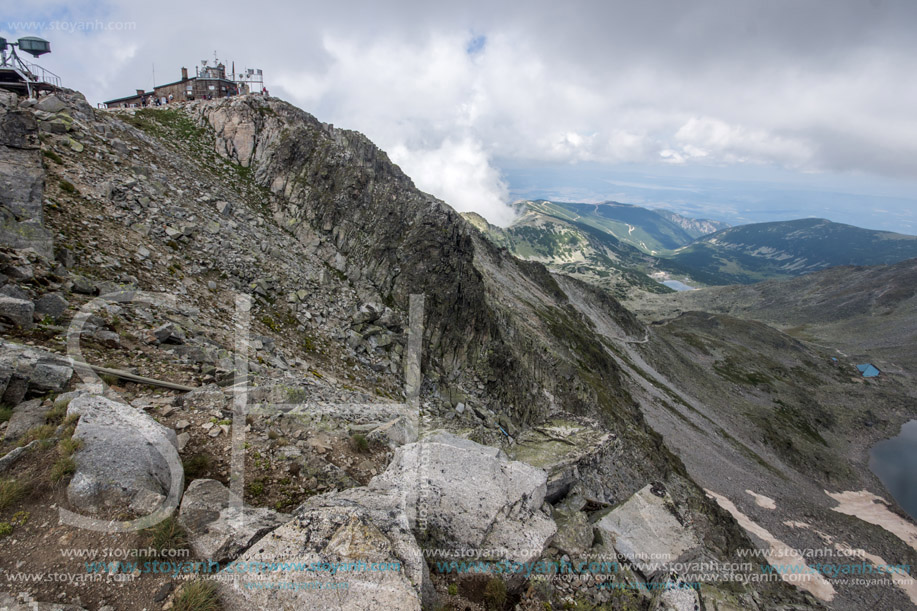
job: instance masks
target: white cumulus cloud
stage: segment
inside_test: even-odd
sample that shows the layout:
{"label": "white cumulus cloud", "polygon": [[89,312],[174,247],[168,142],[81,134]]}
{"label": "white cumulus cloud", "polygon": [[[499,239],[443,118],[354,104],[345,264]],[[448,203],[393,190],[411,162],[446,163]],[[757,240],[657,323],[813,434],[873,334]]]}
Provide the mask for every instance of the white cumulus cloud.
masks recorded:
{"label": "white cumulus cloud", "polygon": [[460,212],[477,212],[494,224],[505,226],[511,222],[515,215],[506,204],[509,198],[507,186],[502,180],[499,173],[491,164],[487,154],[480,143],[467,136],[457,140],[447,139],[434,149],[410,149],[403,145],[394,146],[389,155],[414,181],[420,189],[442,198]]}

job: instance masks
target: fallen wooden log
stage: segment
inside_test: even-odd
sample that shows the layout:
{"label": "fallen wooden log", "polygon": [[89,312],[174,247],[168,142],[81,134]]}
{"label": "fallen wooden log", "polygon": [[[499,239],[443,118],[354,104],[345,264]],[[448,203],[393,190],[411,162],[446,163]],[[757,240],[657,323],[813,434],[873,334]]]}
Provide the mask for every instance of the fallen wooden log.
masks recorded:
{"label": "fallen wooden log", "polygon": [[123,380],[136,383],[149,385],[186,392],[195,390],[195,387],[164,381],[137,375],[127,371],[83,363],[74,361],[74,367],[84,366],[88,367],[98,374],[109,375],[115,376]]}

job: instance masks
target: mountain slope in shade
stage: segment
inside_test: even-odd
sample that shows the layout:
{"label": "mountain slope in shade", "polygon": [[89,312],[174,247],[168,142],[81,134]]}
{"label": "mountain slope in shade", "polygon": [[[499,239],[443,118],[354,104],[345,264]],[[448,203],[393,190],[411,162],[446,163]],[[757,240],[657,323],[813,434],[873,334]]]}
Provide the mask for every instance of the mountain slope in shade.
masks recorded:
{"label": "mountain slope in shade", "polygon": [[917,256],[917,237],[889,232],[865,229],[822,219],[800,219],[787,221],[753,224],[730,228],[702,237],[694,243],[676,250],[663,265],[671,270],[688,274],[699,282],[716,285],[731,284],[746,284],[773,278],[792,277],[831,267],[845,265],[870,265],[891,264]]}
{"label": "mountain slope in shade", "polygon": [[917,370],[917,259],[910,259],[892,265],[835,267],[792,279],[772,280],[755,284],[717,287],[675,295],[658,297],[633,295],[635,300],[626,305],[650,319],[696,310],[727,314],[770,324],[796,337],[832,347],[856,360],[876,363],[882,370]]}

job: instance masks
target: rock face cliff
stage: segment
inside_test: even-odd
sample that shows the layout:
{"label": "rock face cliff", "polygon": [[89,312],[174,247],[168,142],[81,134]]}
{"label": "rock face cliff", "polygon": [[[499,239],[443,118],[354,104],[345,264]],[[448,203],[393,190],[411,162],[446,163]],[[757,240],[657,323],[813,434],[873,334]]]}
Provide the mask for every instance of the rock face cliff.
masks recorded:
{"label": "rock face cliff", "polygon": [[31,248],[46,255],[51,253],[51,237],[43,227],[42,198],[44,187],[44,172],[42,166],[42,154],[38,136],[38,121],[50,114],[37,107],[34,112],[18,108],[18,101],[15,95],[4,91],[0,91],[0,166],[0,242],[19,248]]}
{"label": "rock face cliff", "polygon": [[[275,100],[247,97],[196,109],[198,121],[213,130],[215,151],[251,171],[253,180],[273,193],[272,217],[303,244],[330,243],[336,252],[331,265],[349,279],[366,284],[380,302],[405,310],[409,293],[426,295],[426,357],[429,371],[439,378],[442,388],[467,392],[483,381],[488,394],[501,401],[498,411],[526,424],[557,409],[587,412],[625,426],[640,426],[640,415],[628,397],[616,365],[603,348],[580,349],[594,343],[590,324],[543,266],[525,263],[496,250],[446,204],[417,190],[406,175],[361,134],[324,125],[303,111]],[[571,282],[567,290],[577,298],[601,301],[606,324],[621,338],[642,336],[642,325],[612,299],[585,285]]]}
{"label": "rock face cliff", "polygon": [[[393,574],[354,576],[354,595],[251,589],[234,576],[219,588],[227,607],[291,604],[353,608],[394,605],[407,609],[448,603],[527,609],[567,603],[629,608],[806,608],[821,603],[779,580],[735,585],[721,575],[701,579],[698,591],[677,592],[676,562],[733,562],[755,545],[727,512],[695,483],[697,462],[684,463],[669,448],[696,460],[677,440],[680,426],[728,439],[693,415],[665,418],[682,389],[658,370],[675,371],[674,358],[654,358],[651,351],[671,349],[674,340],[647,327],[607,293],[497,249],[446,204],[416,189],[410,179],[364,136],[328,125],[282,101],[249,96],[134,111],[94,112],[77,93],[63,92],[44,107],[7,99],[0,121],[14,121],[34,149],[6,145],[5,155],[25,151],[31,170],[13,177],[1,203],[10,210],[34,186],[42,204],[37,224],[56,245],[31,248],[9,236],[2,252],[3,294],[13,301],[2,318],[10,355],[30,341],[61,355],[68,337],[80,339],[81,358],[114,373],[69,382],[91,398],[74,399],[104,409],[109,402],[90,397],[105,392],[118,406],[98,415],[139,430],[152,418],[174,433],[186,488],[176,512],[197,550],[216,549],[221,558],[252,561],[348,562],[366,560],[400,566]],[[42,386],[23,377],[13,413],[36,415],[55,425],[23,436],[53,438],[73,464],[63,462],[61,480],[94,481],[99,446],[79,448],[80,430]],[[614,571],[532,577],[449,572],[468,550],[490,564],[528,558],[562,565],[593,556],[620,562]],[[410,357],[410,295],[424,295],[418,431],[404,425],[404,368]],[[115,596],[126,607],[180,598],[160,577],[144,576]],[[117,498],[107,518],[141,517],[155,498]],[[13,477],[31,477],[28,465],[49,457],[19,453],[10,460]],[[243,490],[229,491],[238,475],[233,450],[238,435],[244,435]],[[156,393],[125,381],[137,376],[179,383]],[[43,505],[68,504],[58,488],[41,489]],[[38,531],[19,524],[17,554]],[[254,516],[257,528],[241,528],[227,516]],[[76,527],[57,536],[87,542],[88,536]],[[239,391],[244,388],[251,411],[240,418]],[[106,595],[93,590],[81,602],[99,605]],[[730,493],[754,478],[737,472]],[[666,440],[649,425],[645,414],[665,426]],[[72,512],[92,510],[74,495]],[[283,581],[262,573],[253,581]],[[58,595],[38,587],[32,595]]]}

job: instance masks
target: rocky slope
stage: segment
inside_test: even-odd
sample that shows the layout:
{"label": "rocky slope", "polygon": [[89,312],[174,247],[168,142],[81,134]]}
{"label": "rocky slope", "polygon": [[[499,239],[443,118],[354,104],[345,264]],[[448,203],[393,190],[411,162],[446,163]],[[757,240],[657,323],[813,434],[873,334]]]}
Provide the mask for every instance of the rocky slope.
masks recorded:
{"label": "rocky slope", "polygon": [[[909,599],[900,589],[794,587],[779,579],[739,583],[729,579],[744,570],[722,567],[764,541],[747,535],[719,494],[749,512],[742,485],[775,484],[766,460],[741,463],[721,481],[704,461],[735,460],[737,448],[780,461],[776,470],[817,500],[799,507],[783,502],[767,524],[805,519],[818,507],[821,528],[843,544],[880,544],[883,558],[910,559],[907,546],[880,532],[853,539],[854,519],[829,511],[820,485],[876,487],[858,469],[843,471],[844,448],[833,445],[824,462],[811,463],[821,447],[780,454],[782,424],[763,445],[742,441],[710,455],[696,450],[711,439],[704,419],[674,427],[664,419],[677,395],[684,422],[690,405],[737,439],[755,435],[727,413],[701,357],[639,320],[606,292],[500,250],[444,203],[422,192],[364,136],[325,124],[282,101],[251,96],[139,111],[97,112],[73,92],[38,102],[2,97],[3,121],[17,121],[23,136],[7,141],[3,154],[27,165],[4,164],[7,241],[2,253],[3,401],[9,405],[2,488],[16,491],[0,510],[9,533],[0,567],[6,574],[86,571],[65,549],[134,549],[164,530],[176,548],[183,531],[199,559],[313,563],[374,562],[398,569],[350,574],[351,589],[287,590],[270,585],[303,579],[286,568],[245,576],[224,572],[214,579],[225,608],[257,606],[519,608],[571,605],[613,608],[856,608],[868,599],[903,607]],[[10,584],[12,596],[62,601],[81,607],[147,608],[182,604],[194,586],[172,576],[116,567],[117,582]],[[435,560],[465,560],[467,556],[494,563],[541,559],[560,564],[590,558],[614,559],[616,568],[536,577],[469,571]],[[825,402],[838,392],[828,371],[763,390],[786,402],[798,401],[809,384],[825,386]],[[768,371],[819,358],[775,332],[767,345],[781,361],[762,365]],[[761,331],[733,324],[729,338],[711,333],[723,359]],[[715,563],[720,569],[696,578],[697,590],[677,587],[694,573],[674,570],[676,561]],[[728,393],[749,415],[760,409],[759,390]],[[422,337],[411,331],[411,295],[424,295]],[[141,532],[91,529],[112,520],[153,528]],[[791,529],[779,534],[794,545],[811,541],[811,530]],[[418,343],[421,377],[416,404],[410,378]],[[135,376],[170,381],[172,388],[153,390]],[[16,240],[23,225],[37,229],[32,244]],[[827,422],[797,415],[820,436]],[[891,415],[896,394],[875,407]],[[81,363],[107,367],[101,380]],[[331,584],[332,575],[316,574],[309,583]],[[682,373],[699,378],[696,385],[682,384]]]}

